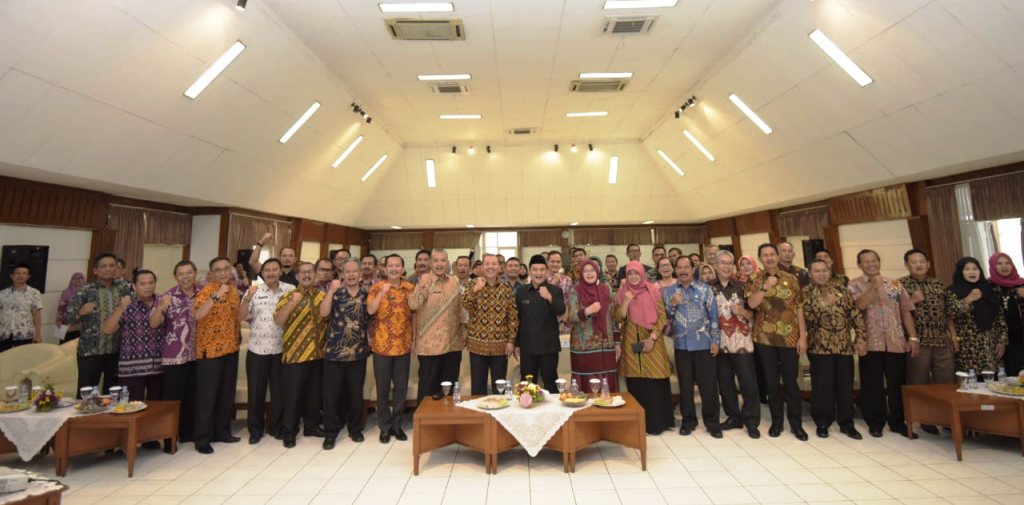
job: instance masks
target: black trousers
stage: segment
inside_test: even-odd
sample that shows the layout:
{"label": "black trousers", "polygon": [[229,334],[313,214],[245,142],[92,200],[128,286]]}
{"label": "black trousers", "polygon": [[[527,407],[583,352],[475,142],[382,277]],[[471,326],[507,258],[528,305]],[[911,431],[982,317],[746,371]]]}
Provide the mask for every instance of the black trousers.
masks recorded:
{"label": "black trousers", "polygon": [[[246,368],[248,392],[247,401],[247,425],[250,436],[262,437],[265,432],[276,437],[280,437],[284,402],[281,354],[262,355],[249,351],[246,356]],[[270,412],[269,427],[265,427],[265,406],[268,386],[270,393]]]}
{"label": "black trousers", "polygon": [[350,435],[361,432],[362,428],[363,396],[363,391],[367,365],[366,359],[346,362],[323,360],[323,419],[324,429],[329,436],[337,437],[341,429],[341,418],[345,419],[347,429]]}
{"label": "black trousers", "polygon": [[162,374],[153,374],[151,375],[119,378],[120,385],[128,388],[130,401],[142,400],[147,401],[159,400],[163,398],[163,379]]}
{"label": "black trousers", "polygon": [[698,424],[696,414],[693,384],[696,383],[701,397],[702,405],[702,417],[705,428],[710,431],[718,431],[720,427],[719,411],[720,412],[717,363],[715,357],[711,355],[710,350],[696,351],[676,350],[675,351],[675,361],[680,393],[680,410],[682,417],[682,427],[692,430],[696,428]]}
{"label": "black trousers", "polygon": [[389,430],[401,428],[407,393],[411,355],[407,354],[396,356],[385,356],[374,353],[373,360],[377,392],[377,412],[378,424],[382,432]]}
{"label": "black trousers", "polygon": [[434,395],[436,393],[441,393],[441,382],[448,381],[454,383],[458,381],[462,357],[462,351],[457,351],[435,356],[418,356],[419,363],[418,376],[417,405],[422,402],[423,398]]}
{"label": "black trousers", "polygon": [[543,380],[543,387],[550,393],[558,395],[556,380],[558,379],[557,370],[559,353],[539,354],[534,355],[521,353],[521,365],[520,367],[522,380],[526,380],[526,375],[532,375],[536,384],[541,384],[541,377]]}
{"label": "black trousers", "polygon": [[294,364],[282,364],[283,400],[283,406],[281,436],[285,440],[294,440],[298,434],[300,416],[302,421],[304,431],[317,429],[321,423],[321,404],[323,397],[322,360],[318,359]]}
{"label": "black trousers", "polygon": [[21,340],[15,340],[8,338],[0,341],[0,353],[16,347],[33,343],[33,340],[29,339]]}
{"label": "black trousers", "polygon": [[[717,358],[718,364],[719,390],[721,394],[723,410],[729,419],[740,420],[747,428],[757,428],[760,423],[760,404],[756,374],[755,357],[753,353],[738,354],[732,353],[720,353]],[[739,394],[742,394],[743,403],[741,408],[739,402]],[[738,379],[741,392],[737,392],[736,383]]]}
{"label": "black trousers", "polygon": [[854,414],[855,410],[853,397],[854,367],[852,355],[825,354],[814,354],[808,353],[810,365],[812,390],[811,413],[817,428],[828,428],[837,420],[841,429],[849,429],[854,427]]}
{"label": "black trousers", "polygon": [[196,365],[195,360],[181,365],[163,365],[163,378],[164,382],[163,395],[163,400],[179,401],[179,440],[186,442],[193,441],[195,414],[196,384]]}
{"label": "black trousers", "polygon": [[1011,342],[1006,348],[1004,358],[1005,370],[1009,377],[1017,376],[1022,369],[1024,369],[1024,343],[1018,342]]}
{"label": "black trousers", "polygon": [[908,355],[904,353],[895,353],[870,351],[859,359],[861,404],[865,420],[870,430],[881,430],[887,424],[894,432],[905,432],[906,428],[904,414],[901,388],[906,382],[906,371]]}
{"label": "black trousers", "polygon": [[196,390],[194,440],[196,447],[205,447],[210,445],[213,441],[231,436],[230,423],[234,406],[237,381],[238,351],[215,358],[202,358],[196,360]]}
{"label": "black trousers", "polygon": [[108,394],[110,387],[118,384],[118,371],[119,353],[113,353],[91,356],[77,356],[78,372],[78,388],[89,387],[101,385],[101,375],[102,377],[102,390],[103,394]]}
{"label": "black trousers", "polygon": [[[500,379],[504,379],[507,372],[508,361],[508,357],[504,355],[494,356],[488,356],[470,353],[470,364],[472,391],[471,395],[488,395],[488,384],[490,384],[490,390],[493,394],[497,394],[497,387],[495,382]],[[488,381],[488,375],[490,375],[490,381]]]}
{"label": "black trousers", "polygon": [[[795,348],[787,347],[777,347],[755,343],[755,353],[761,363],[772,421],[771,426],[781,428],[783,424],[783,407],[785,402],[785,416],[788,420],[791,430],[802,426],[802,412],[800,392],[798,383],[799,367],[799,357]],[[780,392],[780,378],[784,391]]]}

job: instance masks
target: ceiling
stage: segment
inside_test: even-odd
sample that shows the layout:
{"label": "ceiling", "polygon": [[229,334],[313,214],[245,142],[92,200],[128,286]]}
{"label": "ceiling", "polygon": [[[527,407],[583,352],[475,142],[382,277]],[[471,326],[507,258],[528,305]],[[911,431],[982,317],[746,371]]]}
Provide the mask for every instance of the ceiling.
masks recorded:
{"label": "ceiling", "polygon": [[[605,13],[599,0],[456,1],[454,15],[466,22],[465,42],[396,42],[387,35],[377,2],[366,0],[250,0],[247,12],[237,12],[230,0],[64,2],[0,1],[0,174],[174,203],[236,206],[366,228],[493,226],[691,222],[817,200],[845,192],[1024,160],[1024,16],[1024,1],[1001,0],[681,0],[676,7],[642,12],[661,16],[650,35],[609,37],[600,33]],[[634,71],[624,92],[601,94],[569,93],[568,84],[581,72]],[[866,87],[859,86],[807,38],[820,28],[875,80]],[[237,39],[248,47],[196,101],[181,93]],[[434,96],[416,73],[472,73],[469,96]],[[776,131],[767,136],[728,101],[735,92]],[[286,145],[278,139],[314,100],[323,106]],[[538,127],[540,132],[528,140],[505,135],[513,127]],[[337,169],[330,164],[360,135],[365,139]],[[717,159],[709,162],[681,132],[690,131]],[[426,187],[425,160],[437,163],[437,188]],[[700,100],[677,120],[671,112],[692,94]],[[482,120],[442,121],[438,114],[482,114]],[[604,118],[565,118],[565,112],[609,111]],[[619,156],[619,181],[607,183],[611,156]],[[369,125],[350,110],[355,101],[374,117]],[[359,179],[385,153],[389,157],[365,183]],[[681,178],[656,151],[662,150],[687,174]]]}

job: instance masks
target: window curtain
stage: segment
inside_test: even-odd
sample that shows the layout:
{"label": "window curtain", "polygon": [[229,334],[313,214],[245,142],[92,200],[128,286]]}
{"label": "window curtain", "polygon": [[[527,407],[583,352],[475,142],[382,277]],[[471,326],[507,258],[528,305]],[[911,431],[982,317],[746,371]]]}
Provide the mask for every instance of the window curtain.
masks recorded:
{"label": "window curtain", "polygon": [[956,262],[962,255],[963,250],[956,195],[956,188],[953,184],[948,186],[931,187],[927,189],[928,215],[928,222],[930,234],[932,238],[932,256],[931,260],[937,279],[947,286],[951,283],[953,270]]}
{"label": "window curtain", "polygon": [[788,212],[780,212],[779,217],[779,221],[780,235],[784,237],[793,236],[808,236],[812,239],[822,239],[824,227],[828,225],[829,214],[827,205],[819,207]]}
{"label": "window curtain", "polygon": [[[701,244],[705,242],[706,238],[706,227],[702,226],[694,226],[690,227],[659,227],[654,229],[655,233],[654,244]],[[620,242],[627,245],[630,242]]]}
{"label": "window curtain", "polygon": [[612,245],[612,229],[608,228],[584,228],[580,229],[573,229],[573,244],[578,246],[587,245]]}
{"label": "window curtain", "polygon": [[144,209],[117,205],[109,205],[106,229],[114,231],[114,248],[113,253],[124,259],[129,270],[125,275],[130,276],[131,269],[141,267],[143,260],[143,255],[146,233],[146,217]]}
{"label": "window curtain", "polygon": [[611,232],[611,244],[624,244],[651,245],[654,243],[654,239],[651,228],[613,228]]}
{"label": "window curtain", "polygon": [[1024,171],[1000,176],[969,181],[971,202],[973,207],[974,219],[978,221],[990,221],[1013,218],[1024,216],[1024,201],[1021,197],[1024,193]]}
{"label": "window curtain", "polygon": [[423,248],[423,236],[422,232],[386,232],[384,233],[371,233],[370,239],[371,243],[371,250],[375,251],[384,250],[417,250]]}
{"label": "window curtain", "polygon": [[524,247],[536,247],[553,246],[558,247],[561,243],[562,239],[561,234],[562,230],[558,229],[548,229],[544,230],[527,230],[518,232],[519,245],[520,250]]}
{"label": "window curtain", "polygon": [[146,222],[144,244],[177,245],[190,245],[192,220],[190,215],[180,213],[156,210],[145,210],[144,215]]}
{"label": "window curtain", "polygon": [[229,257],[235,257],[239,249],[250,249],[269,231],[273,236],[270,242],[274,248],[274,254],[278,255],[282,249],[289,246],[291,238],[291,223],[287,221],[282,221],[234,213],[229,213],[229,222],[228,245],[227,251]]}
{"label": "window curtain", "polygon": [[481,233],[469,231],[449,231],[447,232],[435,232],[433,235],[433,247],[439,249],[472,249],[480,242]]}

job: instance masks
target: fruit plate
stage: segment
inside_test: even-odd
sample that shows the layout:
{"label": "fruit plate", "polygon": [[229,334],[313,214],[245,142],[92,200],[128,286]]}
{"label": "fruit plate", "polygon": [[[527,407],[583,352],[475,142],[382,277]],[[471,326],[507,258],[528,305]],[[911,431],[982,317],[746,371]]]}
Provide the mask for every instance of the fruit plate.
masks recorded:
{"label": "fruit plate", "polygon": [[998,394],[1016,397],[1024,397],[1024,387],[1020,386],[1016,387],[1015,389],[1021,392],[1015,392],[1007,387],[1006,385],[997,385],[993,383],[987,385],[988,390],[994,392]]}
{"label": "fruit plate", "polygon": [[0,409],[0,414],[19,412],[27,410],[32,406],[29,402],[24,404],[20,404],[14,405],[4,404]]}
{"label": "fruit plate", "polygon": [[571,408],[579,408],[587,405],[589,401],[585,398],[580,399],[569,399],[561,400],[562,405]]}
{"label": "fruit plate", "polygon": [[146,404],[142,404],[141,407],[137,408],[133,410],[125,411],[124,410],[120,411],[116,409],[121,406],[115,406],[111,411],[112,414],[119,415],[124,415],[137,413],[145,410],[149,406]]}
{"label": "fruit plate", "polygon": [[509,407],[510,403],[505,398],[496,396],[491,396],[486,398],[477,404],[477,407],[483,410],[500,410]]}
{"label": "fruit plate", "polygon": [[601,408],[620,408],[626,404],[625,400],[620,396],[611,397],[611,401],[600,398],[596,398],[594,401],[594,405]]}

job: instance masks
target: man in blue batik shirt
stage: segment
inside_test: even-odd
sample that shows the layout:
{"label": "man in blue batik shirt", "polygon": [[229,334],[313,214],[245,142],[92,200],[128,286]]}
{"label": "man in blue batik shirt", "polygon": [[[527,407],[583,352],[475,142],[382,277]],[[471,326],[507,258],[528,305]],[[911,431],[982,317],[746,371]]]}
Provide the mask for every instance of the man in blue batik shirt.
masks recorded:
{"label": "man in blue batik shirt", "polygon": [[674,339],[675,361],[679,385],[682,423],[679,431],[680,435],[690,435],[697,425],[693,386],[695,380],[702,398],[702,416],[705,427],[714,438],[722,438],[719,416],[718,376],[715,358],[719,351],[720,339],[717,304],[712,289],[707,285],[694,279],[694,267],[690,257],[680,256],[675,263],[675,270],[678,282],[662,290],[662,294],[670,331],[668,335]]}

